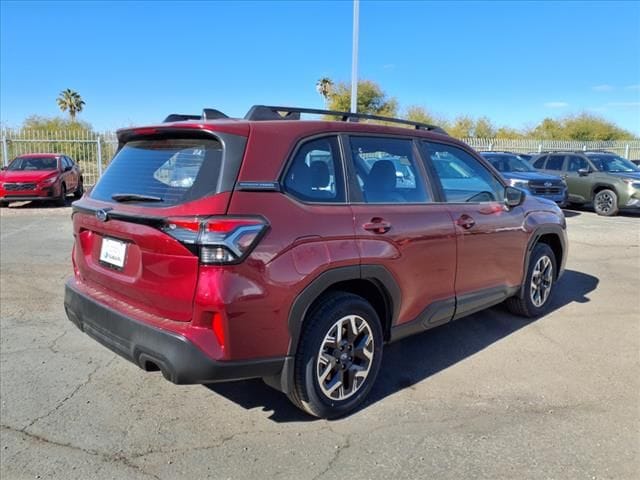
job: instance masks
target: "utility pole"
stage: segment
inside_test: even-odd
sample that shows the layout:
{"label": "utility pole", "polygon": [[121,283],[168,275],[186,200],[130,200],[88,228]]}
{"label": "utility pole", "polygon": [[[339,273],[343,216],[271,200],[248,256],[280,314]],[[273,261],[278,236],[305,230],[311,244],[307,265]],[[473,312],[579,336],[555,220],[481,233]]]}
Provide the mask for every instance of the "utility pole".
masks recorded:
{"label": "utility pole", "polygon": [[357,113],[357,101],[358,79],[358,47],[359,25],[359,0],[354,0],[353,7],[353,29],[352,52],[352,68],[351,77],[352,81],[351,88],[351,100],[350,113]]}

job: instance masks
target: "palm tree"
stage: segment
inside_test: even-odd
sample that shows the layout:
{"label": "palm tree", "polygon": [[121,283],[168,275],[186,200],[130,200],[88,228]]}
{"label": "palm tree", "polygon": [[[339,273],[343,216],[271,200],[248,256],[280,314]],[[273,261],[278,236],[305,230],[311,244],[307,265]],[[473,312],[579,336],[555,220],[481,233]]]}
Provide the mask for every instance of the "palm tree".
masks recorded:
{"label": "palm tree", "polygon": [[323,77],[317,81],[316,86],[317,91],[324,99],[325,108],[327,108],[327,103],[330,96],[332,92],[333,82],[329,77]]}
{"label": "palm tree", "polygon": [[80,95],[76,92],[70,89],[65,89],[67,90],[61,91],[59,96],[56,100],[58,105],[60,109],[64,112],[68,110],[70,115],[71,121],[75,121],[76,115],[83,110],[85,103],[82,99]]}

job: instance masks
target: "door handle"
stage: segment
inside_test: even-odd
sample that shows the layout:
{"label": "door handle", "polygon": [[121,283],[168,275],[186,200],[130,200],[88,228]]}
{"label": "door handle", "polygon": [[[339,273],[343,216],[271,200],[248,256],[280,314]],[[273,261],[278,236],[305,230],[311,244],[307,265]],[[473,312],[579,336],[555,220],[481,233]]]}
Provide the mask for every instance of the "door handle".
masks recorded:
{"label": "door handle", "polygon": [[475,225],[475,220],[470,216],[466,214],[463,214],[457,219],[456,224],[459,226],[467,230],[471,228]]}
{"label": "door handle", "polygon": [[370,231],[374,233],[381,234],[388,232],[391,228],[391,223],[386,221],[379,217],[371,218],[371,222],[363,224],[363,228],[368,231]]}

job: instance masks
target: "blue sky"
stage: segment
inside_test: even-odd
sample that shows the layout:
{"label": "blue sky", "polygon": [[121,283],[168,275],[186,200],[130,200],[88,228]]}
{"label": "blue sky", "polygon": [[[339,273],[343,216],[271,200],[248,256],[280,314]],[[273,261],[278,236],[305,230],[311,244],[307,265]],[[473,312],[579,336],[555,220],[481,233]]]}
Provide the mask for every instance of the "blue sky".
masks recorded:
{"label": "blue sky", "polygon": [[[257,103],[320,107],[324,104],[315,90],[316,80],[324,76],[350,82],[352,6],[350,1],[320,2],[94,2],[2,2],[0,21],[0,119],[4,125],[17,126],[30,114],[60,115],[54,99],[65,87],[78,91],[88,104],[80,116],[100,130],[156,122],[171,112],[198,113],[204,107],[214,107],[234,116],[243,116],[250,106]],[[590,110],[640,135],[640,2],[394,2],[362,0],[360,6],[360,76],[378,82],[388,94],[397,98],[401,106],[420,105],[449,119],[462,114],[490,117],[494,123],[519,128],[553,117]]]}

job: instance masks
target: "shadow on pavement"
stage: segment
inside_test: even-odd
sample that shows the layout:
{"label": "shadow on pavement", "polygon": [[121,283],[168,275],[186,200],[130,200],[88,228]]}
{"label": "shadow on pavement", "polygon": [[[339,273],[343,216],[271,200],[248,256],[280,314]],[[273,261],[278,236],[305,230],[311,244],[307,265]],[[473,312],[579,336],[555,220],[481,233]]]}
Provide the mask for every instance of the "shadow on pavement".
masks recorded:
{"label": "shadow on pavement", "polygon": [[[382,365],[375,385],[361,409],[401,390],[406,389],[488,347],[495,342],[534,322],[511,314],[500,304],[495,307],[398,342],[385,347]],[[209,389],[247,409],[259,407],[266,411],[272,411],[270,419],[276,422],[294,422],[315,420],[295,408],[285,395],[270,388],[260,379],[207,385]],[[554,292],[550,311],[555,311],[571,303],[586,303],[590,301],[587,295],[596,289],[599,282],[598,278],[588,274],[567,269]]]}
{"label": "shadow on pavement", "polygon": [[582,213],[573,209],[569,210],[567,209],[563,209],[564,216],[567,218],[569,218],[581,215]]}
{"label": "shadow on pavement", "polygon": [[36,209],[49,209],[64,208],[70,206],[75,199],[68,197],[64,206],[55,204],[55,200],[47,201],[49,200],[18,202],[14,202],[2,208],[19,210]]}
{"label": "shadow on pavement", "polygon": [[619,213],[620,216],[627,217],[640,217],[640,209],[636,208],[637,209],[629,209],[621,210]]}
{"label": "shadow on pavement", "polygon": [[[573,206],[568,209],[563,209],[564,215],[568,218],[578,216],[582,214],[597,215],[594,210],[592,204],[588,204],[583,206]],[[626,208],[620,210],[617,215],[623,217],[640,217],[640,208]]]}

